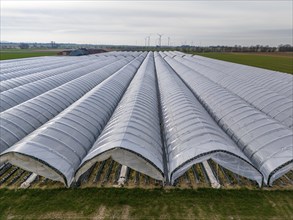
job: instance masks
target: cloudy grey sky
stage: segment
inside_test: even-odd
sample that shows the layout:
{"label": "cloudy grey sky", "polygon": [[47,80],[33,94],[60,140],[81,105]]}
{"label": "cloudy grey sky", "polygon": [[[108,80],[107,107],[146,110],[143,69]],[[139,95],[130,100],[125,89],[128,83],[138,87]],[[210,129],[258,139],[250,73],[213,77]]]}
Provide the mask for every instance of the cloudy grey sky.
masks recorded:
{"label": "cloudy grey sky", "polygon": [[1,0],[1,41],[30,42],[48,42],[52,41],[63,42],[101,44],[113,44],[144,45],[146,36],[151,35],[151,46],[158,43],[157,33],[163,33],[162,44],[167,44],[167,38],[170,37],[172,45],[190,44],[197,45],[233,45],[238,44],[245,45],[268,44],[274,46],[287,43],[292,44],[292,16],[293,4],[291,0],[287,1],[251,1],[179,1],[98,1],[72,1],[68,0],[62,1],[53,0],[49,1]]}

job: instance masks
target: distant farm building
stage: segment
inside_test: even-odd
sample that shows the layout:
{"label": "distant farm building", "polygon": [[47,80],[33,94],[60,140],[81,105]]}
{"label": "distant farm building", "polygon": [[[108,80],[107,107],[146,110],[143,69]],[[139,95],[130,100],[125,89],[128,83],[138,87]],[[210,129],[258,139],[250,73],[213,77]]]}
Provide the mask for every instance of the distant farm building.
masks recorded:
{"label": "distant farm building", "polygon": [[101,53],[108,52],[107,50],[101,49],[93,49],[79,48],[81,49],[71,50],[65,50],[57,53],[59,54],[58,55],[66,56],[70,55],[68,56],[81,56],[85,55]]}

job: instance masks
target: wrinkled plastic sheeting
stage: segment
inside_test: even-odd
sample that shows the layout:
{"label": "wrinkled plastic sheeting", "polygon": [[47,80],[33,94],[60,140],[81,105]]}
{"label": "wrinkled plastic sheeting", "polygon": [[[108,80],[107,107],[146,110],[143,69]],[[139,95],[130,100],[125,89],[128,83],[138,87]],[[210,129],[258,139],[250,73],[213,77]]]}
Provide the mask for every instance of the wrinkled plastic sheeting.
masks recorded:
{"label": "wrinkled plastic sheeting", "polygon": [[113,115],[107,125],[87,156],[83,160],[81,167],[77,173],[76,177],[77,179],[96,162],[111,157],[118,162],[158,180],[163,180],[164,176],[162,148],[159,119],[155,71],[153,53],[149,54],[139,69]]}
{"label": "wrinkled plastic sheeting", "polygon": [[[293,160],[284,165],[283,163],[280,168],[276,169],[275,171],[270,174],[268,181],[268,185],[272,186],[274,181],[276,180],[285,174],[290,170],[293,170]],[[286,152],[293,155],[292,151],[290,152]]]}
{"label": "wrinkled plastic sheeting", "polygon": [[[55,60],[60,61],[60,57],[48,56],[50,57],[43,56],[41,57],[37,57],[25,58],[6,60],[0,60],[0,66],[1,70],[0,74],[3,74],[8,73],[12,71],[15,71],[20,70],[24,68],[24,70],[27,66],[31,66],[33,67],[43,65],[49,61],[49,62],[53,62]],[[3,72],[2,72],[3,70],[7,70]]]}
{"label": "wrinkled plastic sheeting", "polygon": [[71,71],[66,72],[40,80],[23,85],[0,93],[0,101],[1,103],[0,112],[2,112],[26,101],[44,93],[68,82],[88,74],[101,68],[108,65],[112,65],[117,60],[113,59],[109,59],[108,61],[91,63],[88,63],[88,65],[79,67]]}
{"label": "wrinkled plastic sheeting", "polygon": [[108,58],[99,58],[101,59],[91,60],[92,59],[86,60],[79,60],[81,61],[72,60],[69,62],[65,62],[61,63],[58,67],[54,68],[44,71],[40,71],[36,73],[31,74],[14,78],[7,80],[1,82],[0,92],[1,92],[21,86],[30,83],[47,78],[48,77],[55,76],[55,75],[64,73],[70,71],[74,70],[78,68],[92,64],[96,62],[99,62],[104,61]]}
{"label": "wrinkled plastic sheeting", "polygon": [[199,56],[195,56],[191,57],[187,56],[183,57],[198,63],[203,64],[212,68],[216,70],[220,70],[244,81],[248,81],[250,84],[259,86],[269,90],[273,91],[290,99],[293,100],[293,76],[290,74],[269,70],[264,69],[240,64],[223,61],[209,58]]}
{"label": "wrinkled plastic sheeting", "polygon": [[0,140],[0,153],[2,152],[26,136],[51,119],[80,98],[104,80],[129,63],[129,59],[124,59],[105,67],[78,78],[38,96],[12,108],[0,113],[0,131],[1,135]]}
{"label": "wrinkled plastic sheeting", "polygon": [[60,181],[69,187],[73,180],[74,174],[76,170],[96,139],[99,135],[108,121],[130,82],[145,56],[141,56],[124,67],[94,88],[76,102],[53,119],[48,122],[16,144],[1,154],[2,159],[20,167],[48,178]]}
{"label": "wrinkled plastic sheeting", "polygon": [[259,171],[263,174],[265,184],[272,184],[272,181],[269,181],[271,174],[278,176],[278,170],[283,173],[290,171],[290,166],[283,166],[292,163],[293,159],[293,142],[292,140],[293,134],[292,130],[250,105],[238,96],[221,87],[204,76],[169,57],[165,59],[192,90],[196,96],[226,133],[236,142],[239,147]]}
{"label": "wrinkled plastic sheeting", "polygon": [[28,68],[29,66],[32,67],[37,67],[55,62],[55,61],[59,62],[61,61],[76,60],[80,60],[80,57],[76,57],[58,56],[41,56],[41,57],[21,58],[17,59],[5,60],[0,60],[0,64],[1,70],[0,75],[20,70],[24,70]]}
{"label": "wrinkled plastic sheeting", "polygon": [[[280,94],[275,91],[262,86],[251,83],[250,78],[247,77],[243,79],[243,77],[239,78],[234,76],[237,74],[227,73],[219,68],[215,69],[208,66],[208,62],[206,65],[196,63],[189,59],[180,58],[180,57],[173,58],[196,71],[201,74],[207,77],[214,82],[222,86],[235,94],[236,94],[255,107],[261,111],[267,114],[285,125],[290,128],[293,128],[293,100],[288,98],[284,95]],[[290,80],[293,82],[293,75]],[[292,87],[293,90],[293,84]]]}
{"label": "wrinkled plastic sheeting", "polygon": [[[156,64],[161,101],[164,126],[164,135],[166,143],[166,149],[168,157],[168,164],[169,176],[172,183],[185,172],[194,164],[202,162],[211,158],[228,169],[234,172],[253,180],[257,181],[260,186],[262,183],[262,176],[256,168],[252,165],[248,159],[232,140],[222,130],[215,122],[202,106],[193,94],[184,84],[176,74],[160,56],[156,56]],[[236,167],[235,164],[241,165],[241,167]]]}
{"label": "wrinkled plastic sheeting", "polygon": [[64,61],[63,59],[59,60],[50,62],[46,61],[43,63],[37,66],[30,66],[30,65],[23,69],[14,71],[10,69],[5,70],[1,70],[0,79],[0,81],[4,81],[13,79],[14,78],[25,76],[43,71],[50,70],[60,67]]}

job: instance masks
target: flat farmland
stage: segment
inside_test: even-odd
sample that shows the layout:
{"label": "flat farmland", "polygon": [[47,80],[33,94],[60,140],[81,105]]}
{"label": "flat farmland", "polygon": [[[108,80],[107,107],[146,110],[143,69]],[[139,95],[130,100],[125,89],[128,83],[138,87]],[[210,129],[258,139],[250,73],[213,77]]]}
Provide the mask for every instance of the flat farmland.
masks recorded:
{"label": "flat farmland", "polygon": [[232,62],[257,67],[288,73],[293,74],[293,53],[291,52],[284,52],[262,53],[218,53],[211,52],[207,53],[196,53],[196,55],[204,56],[205,57],[217,59],[225,61]]}
{"label": "flat farmland", "polygon": [[44,56],[53,56],[57,55],[58,52],[62,50],[58,50],[42,49],[44,50],[38,49],[39,50],[31,49],[6,49],[4,50],[0,50],[0,60],[16,59],[23,58],[35,57]]}

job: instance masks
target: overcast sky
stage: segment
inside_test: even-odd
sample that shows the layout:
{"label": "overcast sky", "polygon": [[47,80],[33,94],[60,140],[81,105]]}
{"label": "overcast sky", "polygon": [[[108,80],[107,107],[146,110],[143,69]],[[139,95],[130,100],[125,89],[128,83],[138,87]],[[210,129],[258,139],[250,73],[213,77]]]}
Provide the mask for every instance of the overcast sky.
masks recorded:
{"label": "overcast sky", "polygon": [[28,42],[48,42],[52,41],[63,42],[101,44],[115,44],[144,45],[146,36],[151,35],[151,45],[159,44],[157,33],[164,34],[162,38],[162,44],[166,45],[169,37],[172,45],[190,44],[195,45],[254,45],[258,44],[276,46],[280,44],[292,44],[292,16],[293,4],[291,0],[287,1],[211,1],[111,1],[49,1],[1,0],[1,41]]}

